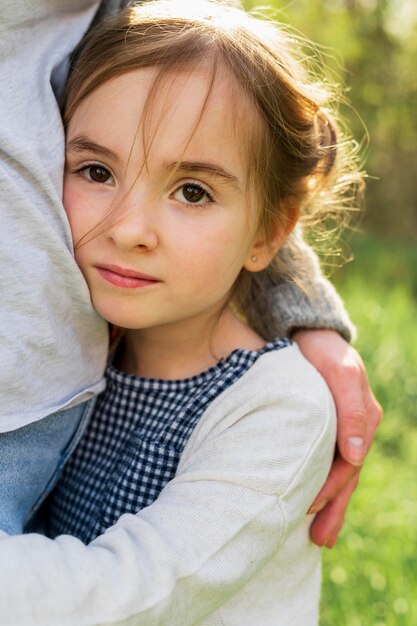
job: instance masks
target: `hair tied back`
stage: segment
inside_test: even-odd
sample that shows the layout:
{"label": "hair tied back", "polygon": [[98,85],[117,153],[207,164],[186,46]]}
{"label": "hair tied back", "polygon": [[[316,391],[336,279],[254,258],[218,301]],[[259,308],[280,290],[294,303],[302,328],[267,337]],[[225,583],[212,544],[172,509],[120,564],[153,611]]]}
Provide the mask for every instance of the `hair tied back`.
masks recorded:
{"label": "hair tied back", "polygon": [[338,139],[335,127],[330,117],[320,109],[316,112],[316,124],[318,128],[319,144],[321,149],[323,166],[321,170],[322,175],[326,177],[329,175],[333,168],[336,160]]}

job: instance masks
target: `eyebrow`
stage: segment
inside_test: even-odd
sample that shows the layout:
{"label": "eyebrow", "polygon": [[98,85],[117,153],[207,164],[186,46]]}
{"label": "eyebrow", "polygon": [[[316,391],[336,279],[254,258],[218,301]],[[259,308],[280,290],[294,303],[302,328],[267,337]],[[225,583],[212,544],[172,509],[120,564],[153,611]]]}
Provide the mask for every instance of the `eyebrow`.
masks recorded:
{"label": "eyebrow", "polygon": [[[169,171],[177,170],[191,172],[202,172],[214,177],[226,180],[234,186],[240,189],[240,182],[238,178],[217,164],[210,162],[183,161],[179,162],[173,162],[166,165],[166,169]],[[74,152],[91,152],[109,159],[116,163],[124,164],[121,158],[112,150],[87,138],[85,135],[79,135],[67,142],[67,150]]]}
{"label": "eyebrow", "polygon": [[95,154],[111,160],[116,163],[123,163],[122,159],[112,150],[93,141],[89,139],[86,136],[82,135],[74,138],[67,142],[67,150],[74,152],[91,152]]}
{"label": "eyebrow", "polygon": [[240,188],[240,182],[238,178],[217,164],[210,162],[180,161],[182,162],[175,162],[167,164],[167,169],[170,171],[177,170],[191,172],[202,172],[214,177],[224,179],[238,188]]}

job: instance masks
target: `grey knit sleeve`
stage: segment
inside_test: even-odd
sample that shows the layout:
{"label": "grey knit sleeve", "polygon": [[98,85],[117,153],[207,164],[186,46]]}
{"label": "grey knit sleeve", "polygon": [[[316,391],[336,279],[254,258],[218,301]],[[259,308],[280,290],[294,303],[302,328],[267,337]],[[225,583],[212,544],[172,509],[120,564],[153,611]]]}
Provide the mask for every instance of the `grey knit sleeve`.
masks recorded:
{"label": "grey knit sleeve", "polygon": [[252,300],[257,303],[249,316],[251,325],[265,337],[288,336],[297,329],[314,329],[323,328],[337,330],[348,342],[355,338],[356,332],[340,297],[333,286],[322,274],[317,256],[304,240],[299,228],[291,236],[289,243],[282,247],[279,253],[281,264],[287,271],[283,277],[271,279],[270,275],[267,279],[260,273],[256,283],[256,297]]}

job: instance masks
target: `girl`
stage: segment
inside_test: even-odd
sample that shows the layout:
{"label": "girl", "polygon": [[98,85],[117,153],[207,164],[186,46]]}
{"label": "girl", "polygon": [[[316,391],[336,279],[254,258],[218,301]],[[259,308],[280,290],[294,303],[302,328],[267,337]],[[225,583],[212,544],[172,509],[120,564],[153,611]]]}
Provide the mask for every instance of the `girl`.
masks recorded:
{"label": "girl", "polygon": [[1,617],[6,624],[94,624],[115,621],[134,624],[248,624],[317,625],[320,577],[319,550],[309,543],[307,509],[328,473],[335,445],[335,412],[331,396],[321,377],[288,340],[269,338],[266,324],[262,335],[251,327],[254,299],[271,272],[287,273],[286,267],[277,267],[277,252],[290,235],[300,215],[312,216],[362,180],[346,154],[323,90],[302,72],[284,32],[230,7],[209,3],[158,2],[129,9],[94,32],[82,53],[69,83],[65,111],[68,147],[63,199],[76,245],[76,259],[87,282],[95,309],[109,322],[125,330],[109,366],[107,390],[99,399],[85,436],[67,466],[50,503],[49,533],[55,540],[35,535],[2,539],[0,594]]}

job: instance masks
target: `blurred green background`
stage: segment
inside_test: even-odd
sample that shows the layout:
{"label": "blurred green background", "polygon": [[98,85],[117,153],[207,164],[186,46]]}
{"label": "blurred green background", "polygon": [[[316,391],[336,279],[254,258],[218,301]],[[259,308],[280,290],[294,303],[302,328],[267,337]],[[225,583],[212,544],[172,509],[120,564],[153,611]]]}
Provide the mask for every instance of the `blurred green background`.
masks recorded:
{"label": "blurred green background", "polygon": [[[324,577],[321,626],[417,626],[417,244],[417,0],[268,0],[280,12],[278,17],[321,46],[321,54],[348,88],[348,97],[354,108],[343,111],[359,144],[369,135],[364,149],[365,167],[369,175],[365,214],[356,232],[347,236],[344,249],[355,258],[332,275],[358,328],[359,337],[356,346],[363,356],[374,391],[384,408],[384,418],[362,473],[360,485],[353,498],[340,539],[332,551],[324,551],[323,572]],[[248,0],[243,4],[249,9],[260,4]]]}

